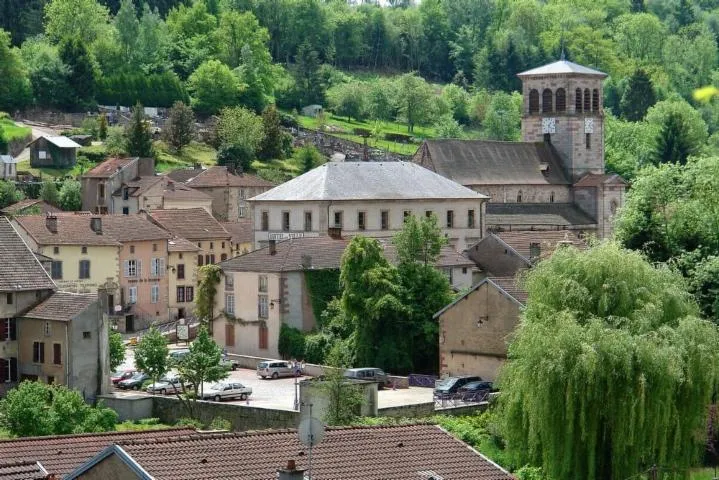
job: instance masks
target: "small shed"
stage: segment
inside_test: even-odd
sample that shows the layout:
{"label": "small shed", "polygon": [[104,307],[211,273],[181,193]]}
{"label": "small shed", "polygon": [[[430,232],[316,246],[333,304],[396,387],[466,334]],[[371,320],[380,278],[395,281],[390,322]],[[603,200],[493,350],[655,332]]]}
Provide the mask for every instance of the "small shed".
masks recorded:
{"label": "small shed", "polygon": [[30,161],[31,167],[67,168],[76,165],[77,151],[82,146],[69,138],[62,136],[41,136],[30,143]]}
{"label": "small shed", "polygon": [[322,114],[323,110],[323,109],[322,105],[314,104],[310,105],[308,105],[302,108],[302,116],[316,117]]}
{"label": "small shed", "polygon": [[92,136],[90,135],[79,134],[77,135],[71,135],[69,138],[73,141],[77,143],[82,146],[90,146],[92,143]]}
{"label": "small shed", "polygon": [[5,179],[9,179],[14,180],[17,176],[17,164],[20,161],[10,155],[0,155],[0,178]]}

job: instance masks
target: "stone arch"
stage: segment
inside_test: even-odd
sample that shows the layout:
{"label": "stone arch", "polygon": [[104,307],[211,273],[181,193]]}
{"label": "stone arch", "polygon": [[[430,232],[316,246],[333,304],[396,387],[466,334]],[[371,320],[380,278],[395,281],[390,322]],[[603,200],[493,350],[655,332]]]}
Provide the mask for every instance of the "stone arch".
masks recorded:
{"label": "stone arch", "polygon": [[597,113],[600,109],[600,102],[599,89],[594,88],[592,94],[592,110]]}
{"label": "stone arch", "polygon": [[531,89],[529,93],[529,114],[539,113],[540,108],[539,103],[539,93],[537,89]]}
{"label": "stone arch", "polygon": [[556,106],[555,108],[557,112],[566,112],[566,91],[563,87],[556,90],[555,97]]}
{"label": "stone arch", "polygon": [[590,88],[589,90],[588,88],[584,90],[584,102],[583,109],[584,107],[584,112],[590,112],[591,110],[591,97]]}
{"label": "stone arch", "polygon": [[575,109],[577,113],[581,113],[582,111],[582,90],[578,87],[575,92]]}
{"label": "stone arch", "polygon": [[553,111],[553,94],[551,89],[545,88],[542,93],[542,113],[548,113]]}

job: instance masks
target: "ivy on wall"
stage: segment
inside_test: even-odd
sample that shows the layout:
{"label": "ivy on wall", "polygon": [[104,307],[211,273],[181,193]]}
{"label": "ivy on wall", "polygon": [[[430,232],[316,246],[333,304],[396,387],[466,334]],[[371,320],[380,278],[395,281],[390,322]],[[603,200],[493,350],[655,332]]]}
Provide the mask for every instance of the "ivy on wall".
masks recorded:
{"label": "ivy on wall", "polygon": [[305,279],[309,294],[314,315],[319,323],[321,320],[321,315],[325,310],[329,301],[333,298],[341,295],[340,280],[340,269],[326,269],[324,270],[309,270],[305,271]]}

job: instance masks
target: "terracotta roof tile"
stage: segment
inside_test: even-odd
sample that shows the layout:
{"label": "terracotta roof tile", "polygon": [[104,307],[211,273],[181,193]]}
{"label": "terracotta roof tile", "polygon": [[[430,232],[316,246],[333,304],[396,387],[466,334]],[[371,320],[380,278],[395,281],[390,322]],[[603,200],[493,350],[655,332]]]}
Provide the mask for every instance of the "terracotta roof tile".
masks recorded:
{"label": "terracotta roof tile", "polygon": [[[312,449],[312,478],[318,480],[363,480],[367,479],[420,480],[434,477],[456,480],[512,480],[512,476],[482,455],[437,426],[431,425],[409,425],[411,426],[328,428],[322,441]],[[308,468],[308,449],[300,443],[297,433],[293,430],[277,431],[195,435],[184,437],[120,443],[121,448],[152,477],[158,480],[191,480],[203,478],[231,478],[247,480],[266,480],[277,477],[277,470],[284,467],[289,459],[294,459],[298,469]],[[240,462],[227,452],[242,452]]]}
{"label": "terracotta roof tile", "polygon": [[59,321],[70,321],[91,306],[97,299],[97,294],[80,294],[65,292],[54,292],[52,295],[23,316],[25,318]]}
{"label": "terracotta roof tile", "polygon": [[174,237],[168,241],[168,252],[195,252],[201,250],[197,245],[183,238],[179,237]]}
{"label": "terracotta roof tile", "polygon": [[213,166],[199,173],[185,182],[189,186],[195,188],[205,188],[229,186],[236,187],[262,187],[273,188],[274,184],[254,175],[245,173],[239,174],[233,174],[229,172],[225,166]]}
{"label": "terracotta roof tile", "polygon": [[161,209],[153,211],[149,214],[154,221],[168,231],[189,240],[198,240],[224,238],[230,239],[231,235],[222,226],[216,219],[203,208],[193,208],[189,209]]}
{"label": "terracotta roof tile", "polygon": [[[162,181],[165,178],[161,176],[139,176],[123,185],[128,188],[128,194],[132,197],[137,197],[142,195],[148,190]],[[120,196],[122,193],[122,187],[111,194],[114,196]]]}
{"label": "terracotta roof tile", "polygon": [[602,184],[619,184],[626,185],[627,183],[620,175],[614,174],[603,175],[601,174],[587,174],[580,179],[574,186],[577,187],[596,187]]}
{"label": "terracotta roof tile", "polygon": [[47,289],[55,290],[56,286],[40,263],[7,218],[0,216],[0,259],[2,259],[2,268],[0,268],[0,291],[17,291]]}
{"label": "terracotta roof tile", "polygon": [[167,179],[164,186],[163,197],[168,200],[190,200],[207,201],[212,199],[212,197],[198,190],[189,187],[179,182],[174,181],[170,179]]}
{"label": "terracotta roof tile", "polygon": [[104,178],[111,177],[117,170],[125,167],[134,161],[140,160],[136,157],[131,158],[111,158],[104,161],[97,165],[81,176],[84,178]]}
{"label": "terracotta roof tile", "polygon": [[573,245],[578,248],[583,249],[587,248],[586,242],[578,236],[575,232],[567,230],[560,231],[552,230],[536,230],[532,231],[521,231],[501,232],[494,234],[496,235],[526,259],[530,259],[530,245],[534,243],[539,244],[541,255],[553,252],[557,245],[566,242]]}
{"label": "terracotta roof tile", "polygon": [[252,222],[252,218],[242,218],[237,222],[222,222],[222,225],[232,236],[231,242],[235,244],[249,243],[253,243],[254,239]]}
{"label": "terracotta roof tile", "polygon": [[35,461],[8,461],[2,460],[0,463],[0,480],[42,480],[47,477],[47,473],[39,463]]}
{"label": "terracotta roof tile", "polygon": [[0,212],[6,215],[14,215],[21,214],[23,210],[24,210],[37,205],[41,211],[37,213],[50,213],[61,212],[60,209],[40,199],[25,199],[1,209]]}
{"label": "terracotta roof tile", "polygon": [[144,214],[125,215],[117,214],[111,215],[102,215],[103,231],[118,241],[123,242],[169,239],[171,235],[148,219]]}
{"label": "terracotta roof tile", "polygon": [[192,168],[182,168],[173,170],[166,173],[166,176],[173,180],[177,182],[184,183],[193,178],[205,170],[202,167]]}
{"label": "terracotta roof tile", "polygon": [[489,277],[489,279],[522,304],[526,304],[527,298],[527,292],[520,288],[519,283],[517,277]]}
{"label": "terracotta roof tile", "polygon": [[99,246],[117,246],[119,242],[105,231],[99,235],[91,229],[91,220],[92,216],[80,215],[61,214],[56,216],[56,233],[48,229],[46,216],[37,215],[16,217],[15,221],[40,245],[76,245]]}
{"label": "terracotta roof tile", "polygon": [[189,434],[195,431],[185,428],[174,428],[172,429],[98,433],[41,437],[33,437],[5,440],[0,440],[0,458],[4,461],[38,461],[50,474],[65,475],[91,458],[105,448],[113,444],[133,439],[164,438],[172,435]]}

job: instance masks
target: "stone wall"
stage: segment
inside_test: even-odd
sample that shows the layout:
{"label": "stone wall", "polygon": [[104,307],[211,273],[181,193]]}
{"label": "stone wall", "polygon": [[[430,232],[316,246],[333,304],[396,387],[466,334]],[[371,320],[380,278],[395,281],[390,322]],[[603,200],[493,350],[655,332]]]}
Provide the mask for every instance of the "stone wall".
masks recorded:
{"label": "stone wall", "polygon": [[87,112],[77,113],[70,113],[60,112],[38,109],[29,109],[19,113],[16,117],[16,120],[29,120],[35,122],[45,123],[51,125],[62,126],[81,127],[83,120],[89,116]]}
{"label": "stone wall", "polygon": [[10,156],[18,156],[32,140],[32,136],[33,135],[29,134],[24,137],[11,140],[8,146]]}
{"label": "stone wall", "polygon": [[[325,156],[330,157],[336,153],[341,153],[346,156],[345,161],[360,161],[365,159],[364,145],[325,133],[309,129],[299,128],[292,131],[299,144],[312,144]],[[367,146],[367,160],[372,161],[412,161],[412,156],[394,153],[384,150]]]}
{"label": "stone wall", "polygon": [[133,420],[138,420],[152,417],[153,409],[153,397],[142,395],[123,395],[113,393],[99,396],[96,398],[103,402],[105,406],[110,408],[117,412],[120,421]]}
{"label": "stone wall", "polygon": [[477,412],[481,412],[487,409],[489,404],[487,402],[458,406],[453,406],[437,409],[434,402],[424,402],[426,403],[404,405],[400,406],[382,408],[378,409],[377,415],[380,417],[405,418],[421,418],[436,415],[444,415],[459,416],[472,415]]}

